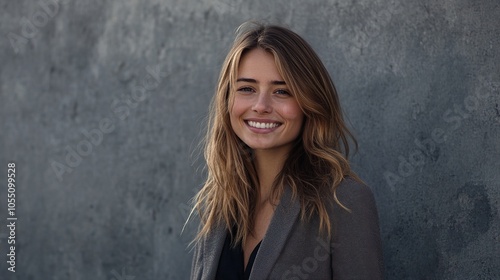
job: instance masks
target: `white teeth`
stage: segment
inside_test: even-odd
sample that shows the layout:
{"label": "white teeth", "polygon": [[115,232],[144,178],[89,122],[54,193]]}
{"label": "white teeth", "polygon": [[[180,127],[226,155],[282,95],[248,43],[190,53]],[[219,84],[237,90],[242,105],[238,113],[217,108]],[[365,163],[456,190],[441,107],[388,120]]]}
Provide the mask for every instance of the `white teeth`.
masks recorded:
{"label": "white teeth", "polygon": [[251,121],[248,121],[248,124],[253,127],[257,128],[261,128],[261,129],[265,128],[267,129],[276,127],[280,124],[278,123],[263,123]]}

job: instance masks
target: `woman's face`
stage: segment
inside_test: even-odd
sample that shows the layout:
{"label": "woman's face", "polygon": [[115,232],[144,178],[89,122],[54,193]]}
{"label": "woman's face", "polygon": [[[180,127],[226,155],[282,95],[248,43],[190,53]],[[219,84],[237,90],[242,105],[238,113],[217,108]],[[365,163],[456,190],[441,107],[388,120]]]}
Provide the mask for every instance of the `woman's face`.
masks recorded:
{"label": "woman's face", "polygon": [[241,58],[237,75],[237,80],[230,110],[230,118],[232,127],[237,136],[252,149],[259,150],[279,149],[287,152],[291,149],[293,142],[300,134],[304,116],[296,100],[281,76],[276,66],[273,55],[260,48],[257,48],[249,51]]}

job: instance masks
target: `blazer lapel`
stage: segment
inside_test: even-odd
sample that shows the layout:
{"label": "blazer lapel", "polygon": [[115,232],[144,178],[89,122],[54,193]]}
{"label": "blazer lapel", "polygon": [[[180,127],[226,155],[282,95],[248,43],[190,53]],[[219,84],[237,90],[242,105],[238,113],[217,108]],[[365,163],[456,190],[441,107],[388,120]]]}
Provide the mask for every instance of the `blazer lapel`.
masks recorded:
{"label": "blazer lapel", "polygon": [[250,276],[250,280],[256,280],[267,279],[285,244],[300,211],[300,203],[296,200],[292,200],[292,192],[290,188],[286,187],[272,218],[265,236],[256,255]]}
{"label": "blazer lapel", "polygon": [[204,264],[206,272],[202,273],[205,277],[202,279],[215,279],[217,271],[220,256],[226,236],[226,232],[225,227],[221,224],[216,226],[205,240],[203,250],[204,258],[206,261]]}

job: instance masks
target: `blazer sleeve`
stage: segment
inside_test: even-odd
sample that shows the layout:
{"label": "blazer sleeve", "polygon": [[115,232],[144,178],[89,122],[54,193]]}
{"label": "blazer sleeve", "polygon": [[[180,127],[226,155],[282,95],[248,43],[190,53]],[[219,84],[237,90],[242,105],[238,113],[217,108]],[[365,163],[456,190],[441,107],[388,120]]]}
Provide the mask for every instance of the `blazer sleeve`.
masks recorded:
{"label": "blazer sleeve", "polygon": [[202,242],[204,241],[200,241],[195,243],[194,250],[193,259],[192,257],[191,274],[190,279],[192,280],[197,279],[201,279],[201,278],[203,271],[203,262],[201,261],[202,257],[201,249],[203,245]]}
{"label": "blazer sleeve", "polygon": [[343,181],[337,188],[337,196],[340,202],[350,210],[350,213],[336,204],[335,203],[333,217],[333,228],[331,244],[332,265],[331,263],[333,279],[383,279],[384,270],[383,266],[381,241],[378,214],[373,194],[369,187],[349,178]]}

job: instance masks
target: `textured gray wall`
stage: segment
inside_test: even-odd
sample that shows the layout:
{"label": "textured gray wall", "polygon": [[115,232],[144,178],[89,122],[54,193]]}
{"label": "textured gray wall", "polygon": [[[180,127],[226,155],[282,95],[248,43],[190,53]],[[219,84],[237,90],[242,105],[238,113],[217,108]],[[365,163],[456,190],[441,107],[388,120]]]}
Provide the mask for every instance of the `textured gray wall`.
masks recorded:
{"label": "textured gray wall", "polygon": [[[360,142],[360,150],[352,159],[354,168],[374,190],[380,211],[387,279],[500,279],[500,224],[499,219],[500,197],[500,8],[497,0],[391,1],[295,1],[164,0],[129,1],[65,0],[44,7],[37,1],[2,1],[0,15],[0,186],[0,279],[186,279],[190,269],[190,255],[186,247],[193,234],[193,225],[180,235],[188,210],[187,203],[202,182],[202,162],[194,153],[221,63],[233,37],[233,30],[245,19],[261,19],[290,26],[314,46],[330,71],[340,93],[344,108]],[[16,274],[7,271],[7,162],[16,162]]]}

